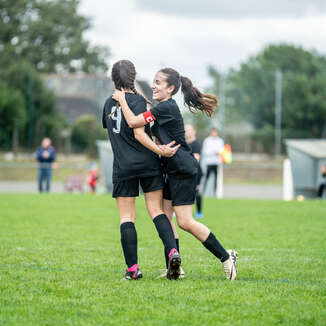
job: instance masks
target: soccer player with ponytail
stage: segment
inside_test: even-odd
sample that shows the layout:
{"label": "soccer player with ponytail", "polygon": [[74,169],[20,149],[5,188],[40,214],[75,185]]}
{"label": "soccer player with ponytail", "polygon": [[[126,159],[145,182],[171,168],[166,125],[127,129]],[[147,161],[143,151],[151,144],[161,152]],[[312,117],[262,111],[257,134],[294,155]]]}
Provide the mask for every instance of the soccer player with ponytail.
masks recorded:
{"label": "soccer player with ponytail", "polygon": [[[113,191],[112,195],[116,200],[120,216],[120,224],[121,242],[127,268],[124,278],[130,280],[142,278],[142,274],[138,266],[137,245],[137,234],[135,226],[136,211],[135,206],[135,199],[139,194],[139,184],[145,194],[145,199],[148,212],[154,223],[168,256],[168,279],[177,279],[179,274],[181,258],[178,252],[174,234],[169,220],[163,210],[162,203],[164,183],[159,156],[172,157],[177,151],[180,146],[171,147],[174,142],[170,142],[167,146],[157,146],[150,137],[149,126],[140,126],[131,130],[128,125],[117,102],[111,96],[106,101],[103,111],[103,127],[107,128],[114,156],[113,169]],[[136,71],[134,65],[129,60],[121,60],[114,64],[112,70],[112,78],[116,89],[123,89],[125,101],[132,113],[137,115],[146,112],[146,99],[136,92],[135,85]]]}
{"label": "soccer player with ponytail", "polygon": [[172,68],[164,68],[157,72],[154,78],[152,89],[153,89],[153,99],[159,102],[155,107],[141,114],[135,114],[130,108],[128,104],[123,90],[116,90],[112,97],[119,102],[128,125],[132,128],[138,128],[144,126],[153,121],[152,133],[158,138],[161,144],[169,144],[172,140],[181,145],[175,155],[169,158],[162,159],[167,177],[167,181],[163,193],[164,201],[163,208],[165,212],[172,206],[176,214],[177,222],[180,228],[190,233],[195,237],[214,255],[221,261],[225,274],[227,279],[234,280],[237,274],[236,265],[237,253],[233,250],[225,250],[212,232],[204,225],[192,218],[192,206],[194,202],[196,194],[196,190],[198,163],[192,154],[190,147],[186,144],[183,118],[177,105],[172,96],[176,94],[181,87],[186,105],[192,113],[199,111],[211,117],[215,110],[218,104],[216,96],[202,93],[194,86],[189,78],[182,76]]}

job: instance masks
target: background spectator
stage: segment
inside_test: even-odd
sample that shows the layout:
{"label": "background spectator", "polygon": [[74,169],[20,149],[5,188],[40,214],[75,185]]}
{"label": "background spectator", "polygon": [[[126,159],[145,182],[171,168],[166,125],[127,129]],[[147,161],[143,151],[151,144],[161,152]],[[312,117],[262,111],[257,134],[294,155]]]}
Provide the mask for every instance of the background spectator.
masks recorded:
{"label": "background spectator", "polygon": [[51,145],[51,139],[49,138],[44,138],[42,141],[41,147],[39,147],[36,153],[36,158],[39,163],[38,178],[38,184],[39,192],[43,192],[43,182],[45,181],[46,185],[45,186],[45,191],[48,192],[50,191],[52,172],[53,165],[56,158],[56,154],[55,150]]}
{"label": "background spectator", "polygon": [[214,194],[216,193],[217,185],[217,179],[218,167],[222,163],[220,155],[224,147],[224,140],[220,137],[216,128],[212,128],[208,137],[204,140],[203,144],[202,153],[207,168],[206,171],[205,181],[203,189],[203,194],[205,194],[208,179],[211,174],[215,175],[214,176]]}
{"label": "background spectator", "polygon": [[92,193],[96,193],[96,184],[99,178],[98,172],[98,168],[96,164],[94,163],[92,164],[91,165],[89,170],[88,181],[88,185],[90,186],[91,190]]}
{"label": "background spectator", "polygon": [[201,180],[202,174],[202,170],[200,164],[201,144],[196,138],[196,129],[191,125],[186,125],[185,128],[185,134],[186,140],[191,149],[194,156],[198,162],[197,187],[196,185],[196,213],[195,217],[198,218],[203,218],[202,209],[202,197],[199,191]]}

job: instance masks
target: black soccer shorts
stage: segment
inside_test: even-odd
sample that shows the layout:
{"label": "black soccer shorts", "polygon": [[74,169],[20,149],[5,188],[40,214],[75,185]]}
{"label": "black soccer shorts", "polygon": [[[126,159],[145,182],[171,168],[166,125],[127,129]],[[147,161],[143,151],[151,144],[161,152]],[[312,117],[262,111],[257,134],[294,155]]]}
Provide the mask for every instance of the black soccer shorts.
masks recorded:
{"label": "black soccer shorts", "polygon": [[112,197],[116,198],[117,197],[135,197],[139,196],[139,187],[140,185],[144,193],[152,192],[153,191],[160,190],[164,188],[164,180],[162,174],[157,176],[145,177],[135,178],[123,181],[118,181],[120,182],[113,183],[113,188]]}
{"label": "black soccer shorts", "polygon": [[197,174],[189,176],[190,175],[173,175],[165,176],[165,183],[163,191],[163,198],[167,200],[172,200],[172,206],[190,205],[194,203],[196,194],[197,178]]}

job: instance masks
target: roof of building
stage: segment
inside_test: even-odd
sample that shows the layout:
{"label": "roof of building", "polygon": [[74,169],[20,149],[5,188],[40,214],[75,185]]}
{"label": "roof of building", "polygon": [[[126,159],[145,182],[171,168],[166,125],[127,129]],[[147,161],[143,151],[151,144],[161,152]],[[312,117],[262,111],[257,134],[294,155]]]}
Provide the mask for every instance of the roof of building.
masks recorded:
{"label": "roof of building", "polygon": [[317,158],[326,158],[326,139],[286,139],[285,142],[288,147],[290,147],[294,148],[311,156]]}
{"label": "roof of building", "polygon": [[[100,118],[102,111],[106,99],[114,92],[114,84],[110,78],[105,75],[83,74],[69,74],[65,75],[51,74],[46,75],[42,75],[44,83],[56,94],[57,109],[67,118],[68,122],[72,122],[80,116],[84,114],[92,114]],[[136,81],[135,85],[137,89],[149,99],[153,98],[151,88],[146,81]]]}

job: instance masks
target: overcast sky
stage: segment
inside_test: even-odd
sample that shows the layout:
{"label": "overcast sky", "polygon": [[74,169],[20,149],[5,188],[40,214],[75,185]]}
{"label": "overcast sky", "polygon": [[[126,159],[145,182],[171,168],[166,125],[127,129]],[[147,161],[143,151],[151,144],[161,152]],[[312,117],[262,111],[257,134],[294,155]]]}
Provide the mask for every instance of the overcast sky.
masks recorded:
{"label": "overcast sky", "polygon": [[93,26],[92,30],[87,33],[87,38],[94,44],[106,45],[110,47],[112,55],[109,61],[110,65],[120,59],[128,59],[134,62],[139,77],[151,83],[153,77],[156,71],[164,66],[169,66],[175,68],[183,75],[188,76],[200,87],[208,86],[210,82],[207,72],[207,67],[210,63],[220,70],[226,71],[231,67],[238,67],[240,63],[245,61],[252,55],[263,49],[267,44],[285,42],[302,46],[307,49],[315,49],[321,54],[326,55],[326,0],[241,0],[235,1],[223,0],[81,0],[80,10],[82,14],[92,18]]}

